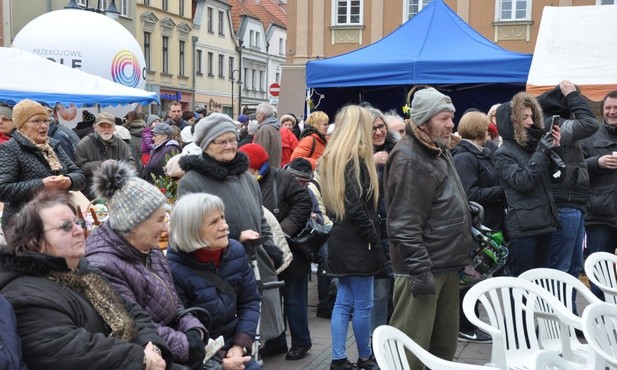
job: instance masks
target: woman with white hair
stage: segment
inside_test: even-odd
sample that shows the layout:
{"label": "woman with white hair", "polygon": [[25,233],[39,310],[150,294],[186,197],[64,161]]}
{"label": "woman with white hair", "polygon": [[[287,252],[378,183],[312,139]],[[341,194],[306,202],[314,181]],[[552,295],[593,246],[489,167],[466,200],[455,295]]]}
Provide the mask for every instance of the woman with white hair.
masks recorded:
{"label": "woman with white hair", "polygon": [[210,315],[210,322],[208,326],[210,337],[217,338],[222,335],[225,341],[225,345],[218,355],[224,369],[233,369],[243,364],[245,369],[259,369],[257,362],[249,356],[255,337],[259,316],[260,296],[250,262],[241,243],[228,237],[229,227],[225,218],[225,207],[220,197],[204,193],[193,193],[182,197],[176,204],[171,216],[170,250],[167,255],[177,291],[185,307],[200,307],[206,309]]}

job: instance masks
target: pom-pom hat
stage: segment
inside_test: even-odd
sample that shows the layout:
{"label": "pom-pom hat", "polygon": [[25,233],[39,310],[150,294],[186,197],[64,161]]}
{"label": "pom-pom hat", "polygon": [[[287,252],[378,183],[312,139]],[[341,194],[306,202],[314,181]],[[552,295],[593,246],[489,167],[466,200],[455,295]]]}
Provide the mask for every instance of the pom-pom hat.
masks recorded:
{"label": "pom-pom hat", "polygon": [[153,185],[138,177],[133,169],[128,163],[121,161],[110,161],[104,163],[95,173],[93,177],[93,189],[96,195],[104,200],[109,210],[109,221],[111,228],[122,234],[128,233],[151,216],[158,209],[167,205],[166,197]]}

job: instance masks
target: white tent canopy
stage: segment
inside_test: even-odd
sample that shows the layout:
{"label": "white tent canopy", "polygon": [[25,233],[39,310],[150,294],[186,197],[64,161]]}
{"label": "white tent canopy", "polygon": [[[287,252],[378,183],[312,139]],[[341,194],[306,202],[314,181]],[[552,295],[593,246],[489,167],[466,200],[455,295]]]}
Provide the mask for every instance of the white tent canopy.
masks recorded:
{"label": "white tent canopy", "polygon": [[135,88],[128,87],[91,74],[62,65],[17,48],[0,47],[0,102],[11,105],[27,98],[53,106],[60,103],[66,106],[73,103],[76,107],[99,105],[103,107],[138,103],[143,105],[159,101],[155,93]]}
{"label": "white tent canopy", "polygon": [[560,81],[565,79],[570,80],[581,88],[582,93],[590,99],[597,101],[601,100],[608,92],[617,90],[617,70],[614,65],[617,60],[617,49],[614,45],[617,41],[617,6],[598,6],[544,7],[539,32],[527,81],[527,91],[533,94],[539,94],[556,86]]}

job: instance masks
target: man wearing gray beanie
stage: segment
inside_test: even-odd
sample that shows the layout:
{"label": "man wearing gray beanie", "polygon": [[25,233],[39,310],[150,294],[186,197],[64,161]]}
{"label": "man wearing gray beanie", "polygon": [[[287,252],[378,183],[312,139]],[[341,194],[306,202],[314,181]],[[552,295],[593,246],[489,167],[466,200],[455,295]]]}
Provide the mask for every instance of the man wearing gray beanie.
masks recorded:
{"label": "man wearing gray beanie", "polygon": [[[453,119],[455,109],[450,98],[433,88],[417,90],[413,98],[411,110],[411,134],[403,136],[389,155],[384,175],[387,213],[387,227],[389,232],[392,268],[395,274],[394,295],[394,310],[390,324],[405,333],[430,353],[452,362],[457,346],[459,315],[459,271],[471,262],[469,257],[472,240],[470,231],[472,226],[466,195],[454,165],[450,150],[455,143],[452,139]],[[407,358],[412,369],[421,368],[421,364],[414,355]]]}

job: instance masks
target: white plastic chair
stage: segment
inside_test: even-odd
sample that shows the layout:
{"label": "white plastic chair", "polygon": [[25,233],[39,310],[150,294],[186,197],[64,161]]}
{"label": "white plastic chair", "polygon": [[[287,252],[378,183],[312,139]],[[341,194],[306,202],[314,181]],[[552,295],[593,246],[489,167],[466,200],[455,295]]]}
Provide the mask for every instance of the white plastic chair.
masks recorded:
{"label": "white plastic chair", "polygon": [[428,352],[404,333],[398,329],[387,325],[381,325],[374,330],[373,335],[373,345],[374,355],[378,364],[381,369],[394,370],[410,370],[405,351],[406,348],[417,357],[427,368],[437,370],[475,370],[498,369],[494,367],[468,364],[448,361],[435,356]]}
{"label": "white plastic chair", "polygon": [[589,353],[591,357],[590,368],[599,369],[603,369],[608,366],[611,369],[617,369],[617,306],[605,303],[596,303],[587,307],[583,313],[583,333],[591,348],[593,353]]}
{"label": "white plastic chair", "polygon": [[532,362],[534,365],[533,369],[538,370],[578,370],[582,369],[581,364],[575,363],[570,362],[559,356],[559,354],[553,351],[542,350],[534,353]]}
{"label": "white plastic chair", "polygon": [[[577,296],[582,298],[589,304],[601,302],[580,280],[569,274],[562,271],[548,268],[536,268],[525,272],[518,277],[530,281],[542,287],[548,291],[560,301],[568,310],[572,312],[575,304],[573,301],[573,292],[577,292]],[[538,329],[538,337],[541,348],[557,352],[561,354],[566,360],[581,363],[587,363],[588,345],[580,342],[573,327],[569,327],[568,335],[570,342],[570,351],[562,353],[561,336],[561,329],[559,323],[554,320],[550,320],[539,318],[537,319]]]}
{"label": "white plastic chair", "polygon": [[[562,346],[567,353],[570,342],[568,338],[569,325],[581,330],[582,326],[581,319],[572,313],[556,298],[543,288],[527,280],[511,277],[494,277],[478,283],[467,292],[463,301],[463,311],[470,322],[491,335],[493,340],[490,365],[505,369],[533,369],[533,354],[541,349],[535,330],[535,322],[538,317],[551,318],[560,322]],[[484,321],[477,316],[474,309],[476,302],[480,302],[486,311],[489,322]],[[546,304],[547,308],[537,309]]]}
{"label": "white plastic chair", "polygon": [[617,255],[605,252],[596,252],[589,255],[586,260],[584,266],[585,272],[590,282],[595,285],[604,292],[605,302],[610,303],[617,304],[617,272],[616,268],[617,260]]}

